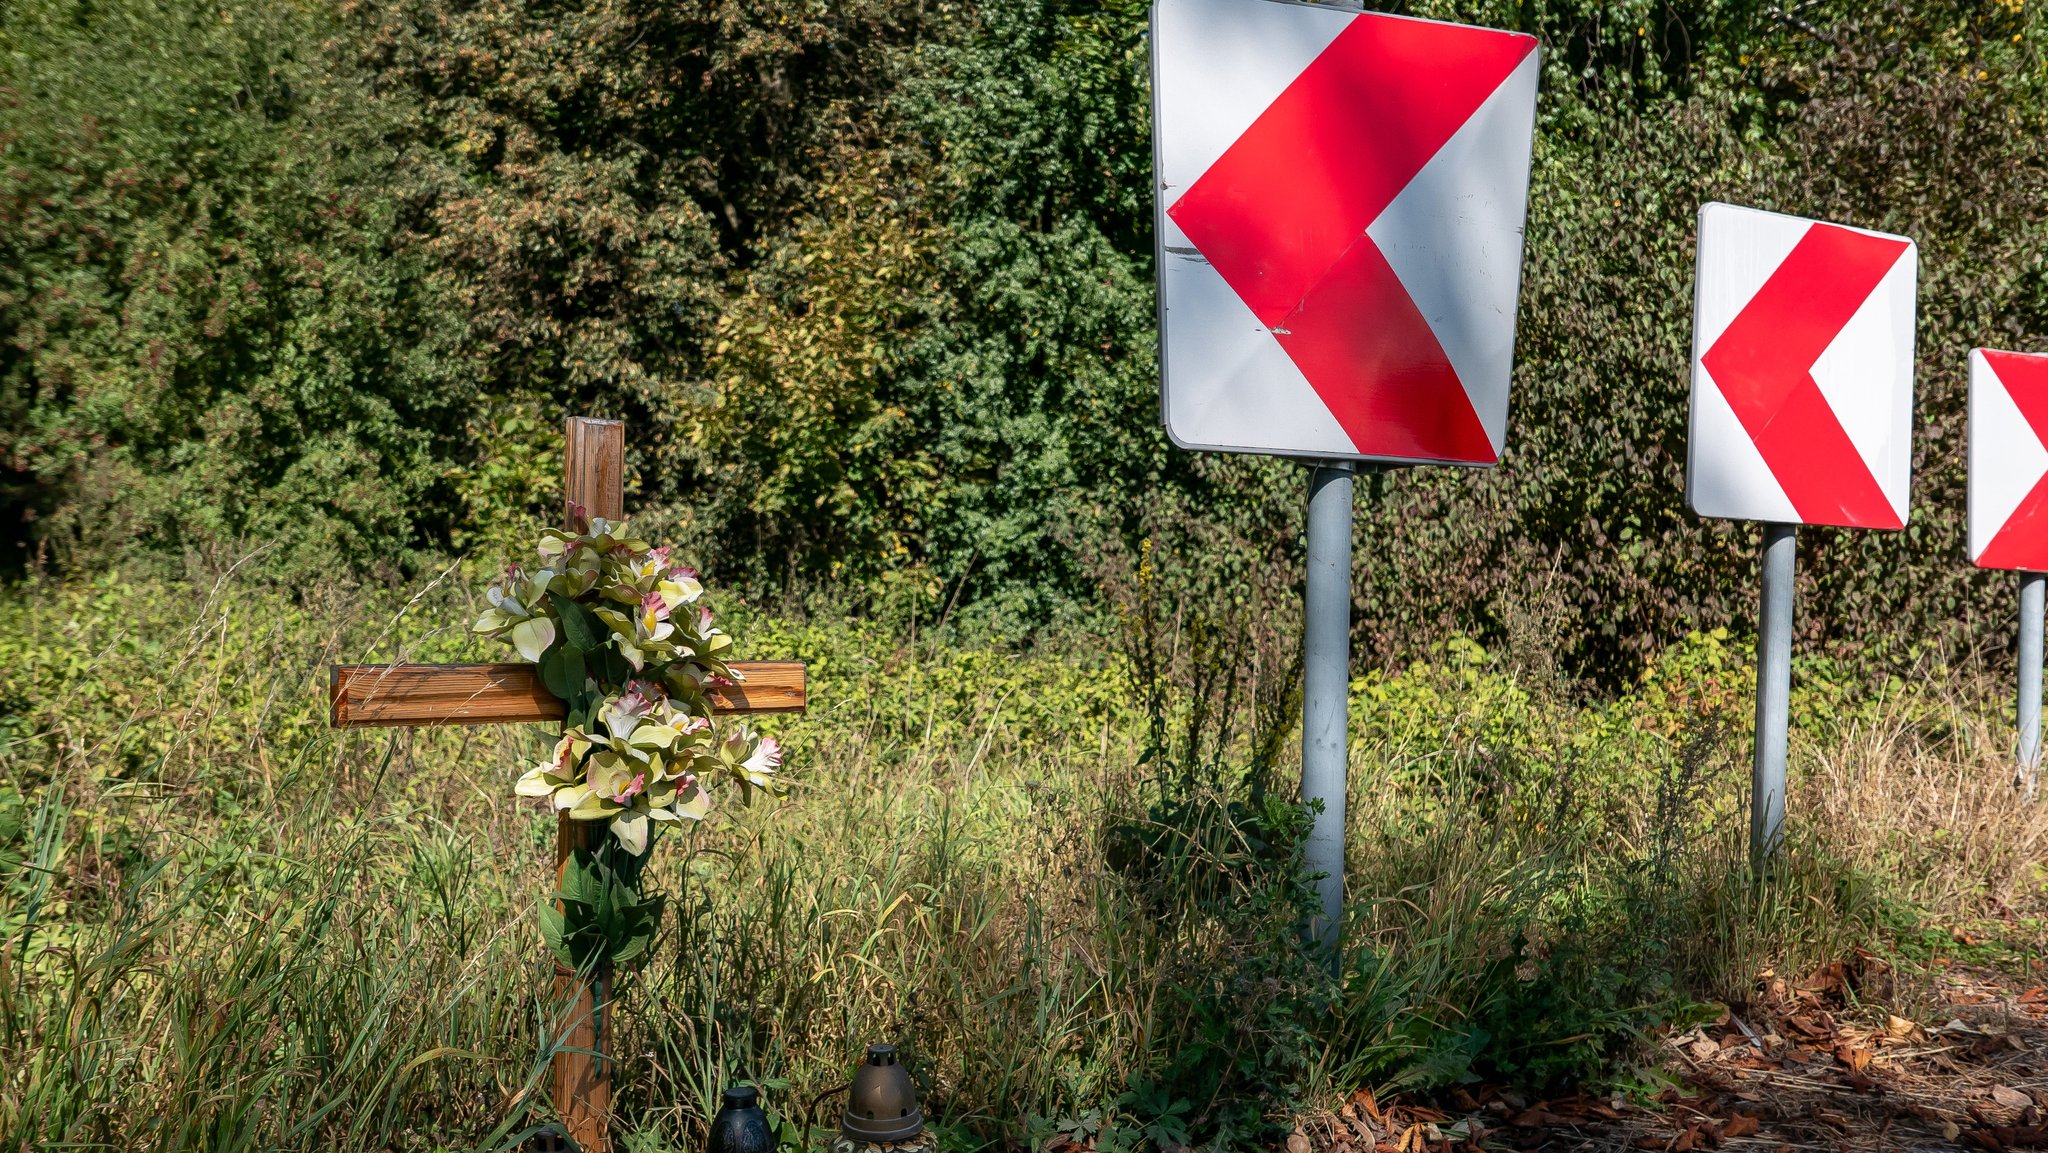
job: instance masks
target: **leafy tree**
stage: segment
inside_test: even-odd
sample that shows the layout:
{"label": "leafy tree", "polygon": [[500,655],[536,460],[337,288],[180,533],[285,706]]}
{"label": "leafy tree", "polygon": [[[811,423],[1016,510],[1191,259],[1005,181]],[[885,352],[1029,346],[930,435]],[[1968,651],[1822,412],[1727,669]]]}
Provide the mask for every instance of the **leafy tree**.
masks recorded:
{"label": "leafy tree", "polygon": [[1914,524],[1902,534],[1815,530],[1803,532],[1801,626],[1811,639],[1888,644],[1896,656],[1941,639],[1968,641],[2002,627],[2005,613],[1976,610],[1990,578],[1967,569],[1962,550],[1964,360],[1973,343],[2036,347],[2045,339],[2039,271],[2048,239],[2035,208],[2043,193],[2040,18],[1995,3],[1958,10],[1900,4],[1853,16],[1809,11],[1807,20],[1763,23],[1698,66],[1691,93],[1639,107],[1638,95],[1581,91],[1550,62],[1539,134],[1509,449],[1499,471],[1477,476],[1434,470],[1396,477],[1391,508],[1365,526],[1362,610],[1373,635],[1405,644],[1444,626],[1495,631],[1518,602],[1546,595],[1564,605],[1564,653],[1605,680],[1633,676],[1637,658],[1691,629],[1754,620],[1755,531],[1749,526],[1696,519],[1682,505],[1694,226],[1699,203],[1719,199],[1905,233],[1922,244]]}
{"label": "leafy tree", "polygon": [[[649,508],[722,498],[706,494],[705,443],[682,434],[711,427],[707,358],[736,273],[754,261],[762,238],[782,235],[819,192],[818,149],[849,129],[879,80],[874,57],[921,20],[919,6],[890,0],[789,5],[737,0],[691,6],[616,0],[534,5],[507,0],[412,0],[398,4],[351,2],[343,6],[361,62],[406,105],[403,158],[390,190],[416,222],[407,242],[431,261],[436,292],[454,303],[440,353],[520,412],[567,408],[632,420],[636,507]],[[473,509],[509,512],[479,491]],[[525,484],[494,490],[519,505]],[[544,455],[508,445],[499,458]]]}
{"label": "leafy tree", "polygon": [[436,523],[436,492],[456,393],[416,359],[430,311],[414,264],[392,246],[399,218],[380,181],[391,162],[380,105],[322,49],[334,27],[315,10],[264,2],[26,0],[0,8],[0,451],[9,467],[0,495],[8,545],[74,565],[105,561],[136,540],[171,549],[265,546],[286,570],[330,567],[341,557],[365,571],[397,572],[419,529]]}

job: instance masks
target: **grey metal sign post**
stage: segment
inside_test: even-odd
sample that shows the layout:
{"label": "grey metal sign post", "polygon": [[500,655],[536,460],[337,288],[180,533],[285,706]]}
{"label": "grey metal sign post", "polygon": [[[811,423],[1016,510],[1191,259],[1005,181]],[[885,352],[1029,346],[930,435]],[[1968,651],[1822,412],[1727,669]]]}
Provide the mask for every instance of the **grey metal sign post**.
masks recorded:
{"label": "grey metal sign post", "polygon": [[1796,564],[1796,525],[1767,523],[1762,526],[1761,595],[1757,659],[1758,677],[1753,758],[1750,846],[1752,865],[1760,867],[1777,856],[1782,846],[1785,808],[1789,710],[1790,662]]}
{"label": "grey metal sign post", "polygon": [[1307,524],[1307,564],[1304,610],[1303,797],[1306,802],[1319,802],[1306,848],[1306,867],[1317,879],[1321,911],[1308,930],[1310,938],[1328,950],[1335,963],[1343,919],[1345,811],[1348,770],[1348,702],[1354,466],[1347,462],[1319,462],[1311,467]]}
{"label": "grey metal sign post", "polygon": [[2019,781],[2030,799],[2036,794],[2041,750],[2041,716],[2044,610],[2044,594],[2048,594],[2048,575],[2035,572],[2020,572],[2019,578],[2018,682],[2017,701]]}

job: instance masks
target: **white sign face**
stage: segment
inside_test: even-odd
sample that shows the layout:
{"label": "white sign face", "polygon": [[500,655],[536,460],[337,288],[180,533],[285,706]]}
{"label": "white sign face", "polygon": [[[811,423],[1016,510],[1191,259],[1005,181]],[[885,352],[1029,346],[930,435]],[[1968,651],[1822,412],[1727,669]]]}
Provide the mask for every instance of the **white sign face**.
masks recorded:
{"label": "white sign face", "polygon": [[1707,204],[1700,210],[1687,474],[1687,504],[1701,516],[1785,523],[1899,529],[1908,521],[1917,247],[1906,238],[1723,204]]}
{"label": "white sign face", "polygon": [[1171,439],[1185,448],[1406,462],[1495,463],[1504,447],[1538,71],[1537,42],[1526,35],[1275,0],[1156,0],[1152,15],[1163,415]]}
{"label": "white sign face", "polygon": [[1968,497],[1968,547],[1971,560],[1980,567],[2048,573],[2048,356],[1977,349],[1969,356]]}

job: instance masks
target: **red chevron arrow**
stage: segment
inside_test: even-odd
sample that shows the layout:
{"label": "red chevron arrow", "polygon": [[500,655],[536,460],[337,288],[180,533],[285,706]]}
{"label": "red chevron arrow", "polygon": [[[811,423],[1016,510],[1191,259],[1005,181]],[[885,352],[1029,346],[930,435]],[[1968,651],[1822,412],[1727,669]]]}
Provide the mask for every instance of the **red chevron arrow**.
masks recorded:
{"label": "red chevron arrow", "polygon": [[1811,369],[1894,265],[1910,243],[1815,222],[1701,360],[1804,523],[1895,529],[1904,525],[1811,374]]}
{"label": "red chevron arrow", "polygon": [[[1982,567],[2039,569],[2048,555],[2048,475],[2041,477],[1991,538],[1976,563]],[[2048,357],[1984,350],[1983,354],[1999,384],[2004,387],[2037,439],[2048,447]]]}
{"label": "red chevron arrow", "polygon": [[1489,462],[1497,455],[1449,359],[1406,289],[1366,230],[1534,48],[1534,39],[1494,31],[1365,14],[1353,20],[1166,212],[1277,339],[1362,455]]}

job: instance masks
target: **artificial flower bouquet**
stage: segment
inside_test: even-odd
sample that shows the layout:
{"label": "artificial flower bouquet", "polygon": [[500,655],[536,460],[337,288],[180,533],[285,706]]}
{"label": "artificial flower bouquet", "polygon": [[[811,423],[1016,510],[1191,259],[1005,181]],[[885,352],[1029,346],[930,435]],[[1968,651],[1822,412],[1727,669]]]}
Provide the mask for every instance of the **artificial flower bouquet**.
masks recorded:
{"label": "artificial flower bouquet", "polygon": [[629,960],[643,952],[659,919],[660,902],[640,892],[639,876],[658,827],[704,819],[720,786],[736,788],[745,801],[757,790],[780,794],[781,746],[740,723],[713,717],[706,689],[735,682],[726,661],[733,639],[716,627],[696,571],[673,562],[669,549],[626,534],[626,523],[587,517],[574,508],[569,530],[547,529],[536,546],[538,568],[511,567],[485,593],[490,606],[475,623],[474,631],[503,641],[536,666],[547,689],[567,702],[566,729],[550,755],[518,778],[517,795],[548,799],[554,809],[578,821],[606,821],[611,836],[570,862],[557,897],[563,904],[542,916],[549,943],[566,964]]}

